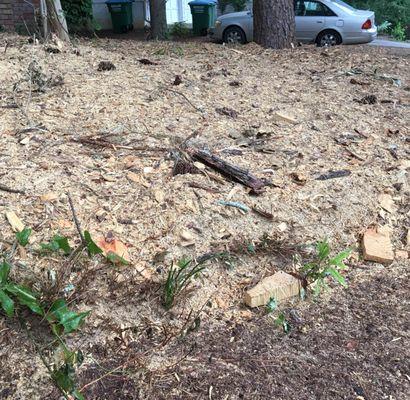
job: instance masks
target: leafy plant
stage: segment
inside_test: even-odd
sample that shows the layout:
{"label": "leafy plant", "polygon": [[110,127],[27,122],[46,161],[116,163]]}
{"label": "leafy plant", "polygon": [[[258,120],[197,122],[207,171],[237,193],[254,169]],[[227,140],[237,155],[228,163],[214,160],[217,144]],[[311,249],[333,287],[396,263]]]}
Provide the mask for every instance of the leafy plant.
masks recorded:
{"label": "leafy plant", "polygon": [[187,258],[182,258],[177,264],[177,266],[171,265],[164,288],[164,298],[163,300],[164,306],[168,311],[174,305],[177,298],[186,288],[189,284],[192,279],[196,276],[205,268],[204,263],[209,258],[202,260],[197,263],[193,263],[191,259]]}
{"label": "leafy plant", "polygon": [[377,29],[378,33],[388,33],[390,31],[392,24],[391,22],[387,21],[383,21],[382,23],[377,26]]}
{"label": "leafy plant", "polygon": [[59,335],[63,333],[66,334],[70,333],[78,329],[81,325],[90,312],[90,311],[78,313],[69,310],[66,303],[65,299],[57,299],[52,305],[48,311],[46,317],[51,324],[54,333]]}
{"label": "leafy plant", "polygon": [[42,251],[58,252],[59,250],[63,250],[64,255],[68,255],[70,254],[72,250],[70,246],[66,237],[58,235],[54,235],[49,243],[41,243],[40,246]]}
{"label": "leafy plant", "polygon": [[289,322],[286,318],[283,312],[278,315],[274,322],[276,326],[282,327],[283,330],[285,334],[288,334],[290,332],[291,328],[291,326]]}
{"label": "leafy plant", "polygon": [[270,313],[274,311],[277,307],[277,302],[275,298],[273,297],[272,296],[266,306],[266,309],[269,314]]}
{"label": "leafy plant", "polygon": [[397,40],[401,41],[405,41],[406,39],[406,32],[401,22],[398,22],[394,27],[391,32],[392,36]]}
{"label": "leafy plant", "polygon": [[169,32],[172,37],[179,38],[185,38],[190,36],[191,35],[191,31],[187,24],[184,22],[175,22],[171,27],[169,31]]}
{"label": "leafy plant", "polygon": [[307,284],[315,283],[314,294],[317,296],[320,292],[322,288],[326,288],[327,286],[325,279],[330,276],[338,283],[346,287],[347,285],[344,278],[339,271],[346,269],[346,265],[342,262],[350,255],[351,251],[350,249],[345,250],[332,257],[330,255],[330,246],[327,240],[317,242],[316,247],[316,255],[313,261],[304,265],[301,270],[301,273]]}
{"label": "leafy plant", "polygon": [[95,255],[103,253],[103,250],[96,245],[96,244],[91,237],[89,231],[84,231],[84,235],[85,243],[87,250],[88,253],[90,257]]}
{"label": "leafy plant", "polygon": [[30,228],[25,228],[21,231],[16,233],[16,238],[19,244],[24,247],[28,244],[28,241],[32,231]]}
{"label": "leafy plant", "polygon": [[92,0],[61,0],[61,4],[65,15],[68,26],[70,31],[77,32],[87,30],[92,30],[99,29],[99,27],[93,19]]}

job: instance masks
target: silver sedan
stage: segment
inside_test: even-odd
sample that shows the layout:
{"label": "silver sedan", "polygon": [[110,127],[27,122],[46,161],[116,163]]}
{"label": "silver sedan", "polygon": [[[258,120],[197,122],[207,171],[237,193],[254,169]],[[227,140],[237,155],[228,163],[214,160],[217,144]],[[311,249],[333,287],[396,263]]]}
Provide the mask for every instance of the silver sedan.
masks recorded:
{"label": "silver sedan", "polygon": [[[367,43],[373,41],[377,36],[377,28],[375,24],[375,15],[373,11],[358,10],[352,7],[341,0],[317,0],[313,1],[299,0],[295,0],[295,12],[296,40],[300,42],[309,43],[315,43],[319,46],[331,46],[341,44],[350,44]],[[221,40],[227,43],[245,43],[253,40],[253,16],[251,11],[245,11],[222,15],[215,21],[215,26],[210,29],[210,35],[217,40]]]}

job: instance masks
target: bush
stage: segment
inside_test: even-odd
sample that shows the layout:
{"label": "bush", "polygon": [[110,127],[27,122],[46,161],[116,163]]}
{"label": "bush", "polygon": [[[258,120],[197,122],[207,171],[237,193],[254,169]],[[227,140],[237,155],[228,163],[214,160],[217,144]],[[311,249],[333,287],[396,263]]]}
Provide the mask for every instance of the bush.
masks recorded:
{"label": "bush", "polygon": [[172,25],[169,31],[170,35],[173,37],[179,38],[183,38],[187,37],[191,35],[191,31],[186,23],[182,22],[177,22]]}
{"label": "bush", "polygon": [[391,32],[392,36],[397,40],[402,41],[406,40],[406,33],[404,28],[401,23],[402,22],[398,22],[394,27]]}
{"label": "bush", "polygon": [[61,0],[61,4],[65,15],[68,27],[70,32],[75,32],[88,31],[98,29],[94,21],[93,17],[92,4],[92,0]]}

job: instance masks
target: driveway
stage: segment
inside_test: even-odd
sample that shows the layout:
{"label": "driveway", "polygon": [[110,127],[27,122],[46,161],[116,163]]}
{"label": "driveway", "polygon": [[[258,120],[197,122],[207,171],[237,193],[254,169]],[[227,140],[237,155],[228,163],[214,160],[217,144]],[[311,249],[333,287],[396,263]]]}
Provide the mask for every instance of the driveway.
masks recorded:
{"label": "driveway", "polygon": [[386,47],[390,47],[406,49],[410,49],[410,43],[408,42],[402,42],[384,39],[378,38],[368,44],[372,46]]}

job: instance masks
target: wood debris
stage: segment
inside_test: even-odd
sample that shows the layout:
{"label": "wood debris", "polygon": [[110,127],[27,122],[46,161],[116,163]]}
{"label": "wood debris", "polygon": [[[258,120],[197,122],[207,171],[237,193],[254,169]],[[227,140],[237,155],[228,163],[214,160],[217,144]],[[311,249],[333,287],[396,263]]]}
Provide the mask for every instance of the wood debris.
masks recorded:
{"label": "wood debris", "polygon": [[394,254],[389,232],[388,230],[384,229],[375,229],[371,228],[366,231],[363,236],[362,244],[363,248],[363,256],[364,260],[373,261],[386,264],[393,262],[394,258]]}
{"label": "wood debris", "polygon": [[25,226],[24,224],[14,211],[6,211],[5,215],[14,232],[19,232],[23,230]]}
{"label": "wood debris", "polygon": [[256,307],[266,305],[272,297],[278,302],[284,301],[299,295],[300,289],[300,281],[293,276],[282,271],[280,271],[270,276],[263,279],[254,287],[245,293],[245,303],[250,307]]}

